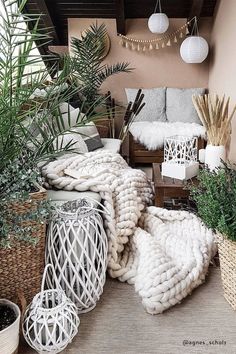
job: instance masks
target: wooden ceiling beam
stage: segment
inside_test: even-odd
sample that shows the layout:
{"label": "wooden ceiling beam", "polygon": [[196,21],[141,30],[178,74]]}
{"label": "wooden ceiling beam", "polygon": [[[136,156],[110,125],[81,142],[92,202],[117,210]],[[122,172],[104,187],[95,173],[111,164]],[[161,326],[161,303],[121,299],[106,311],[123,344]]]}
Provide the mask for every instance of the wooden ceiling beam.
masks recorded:
{"label": "wooden ceiling beam", "polygon": [[[49,31],[50,33],[51,40],[50,43],[43,44],[45,43],[37,39],[35,42],[40,54],[41,54],[42,58],[44,61],[46,66],[49,68],[53,67],[55,63],[54,60],[50,60],[44,59],[49,53],[49,52],[48,48],[49,44],[59,45],[60,43],[59,39],[52,20],[49,12],[45,2],[44,0],[38,0],[34,1],[32,0],[28,0],[25,5],[24,10],[25,15],[30,14],[37,15],[41,15],[41,17],[39,21],[39,30],[46,33],[46,35]],[[32,22],[28,22],[29,29],[33,31],[34,25],[33,20]]]}
{"label": "wooden ceiling beam", "polygon": [[[204,3],[204,0],[192,0],[192,6],[191,6],[188,18],[188,21],[192,19],[194,17],[196,17],[198,23],[201,15],[201,14]],[[194,21],[191,21],[190,25],[188,27],[189,33],[191,34],[193,29],[194,23]]]}
{"label": "wooden ceiling beam", "polygon": [[117,0],[115,1],[116,17],[117,33],[120,34],[124,35],[126,34],[125,17],[125,13],[124,0]]}
{"label": "wooden ceiling beam", "polygon": [[[30,5],[32,6],[34,2],[36,4],[35,9],[33,13],[35,12],[37,14],[42,15],[42,19],[44,23],[46,28],[50,28],[50,36],[51,34],[53,44],[55,44],[55,45],[60,43],[58,35],[52,19],[47,6],[45,2],[45,0],[37,0],[33,2],[33,1],[28,0],[28,1],[25,6],[28,13],[32,13],[30,11]],[[32,1],[32,5],[31,4]]]}

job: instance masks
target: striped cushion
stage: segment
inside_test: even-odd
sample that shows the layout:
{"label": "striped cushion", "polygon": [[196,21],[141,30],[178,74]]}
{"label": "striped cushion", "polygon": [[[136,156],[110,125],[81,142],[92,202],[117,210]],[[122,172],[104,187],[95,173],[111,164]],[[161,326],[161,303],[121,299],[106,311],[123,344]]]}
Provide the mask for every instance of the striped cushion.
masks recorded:
{"label": "striped cushion", "polygon": [[77,133],[81,134],[82,137],[87,146],[88,150],[89,151],[93,151],[99,148],[102,148],[103,146],[101,139],[95,124],[92,122],[90,122],[82,126],[74,128],[73,127],[73,131],[77,132]]}

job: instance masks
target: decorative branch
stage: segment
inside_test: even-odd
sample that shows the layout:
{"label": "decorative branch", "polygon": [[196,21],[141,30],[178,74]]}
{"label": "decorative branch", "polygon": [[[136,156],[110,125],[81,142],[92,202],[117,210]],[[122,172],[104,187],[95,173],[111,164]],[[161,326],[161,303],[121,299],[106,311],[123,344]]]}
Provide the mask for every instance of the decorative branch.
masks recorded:
{"label": "decorative branch", "polygon": [[133,101],[135,102],[129,102],[127,107],[125,113],[122,126],[120,131],[119,138],[120,140],[121,138],[122,142],[124,141],[128,133],[130,125],[132,124],[136,117],[138,115],[145,105],[144,101],[143,103],[144,94],[143,94],[141,89],[138,90],[135,100]]}
{"label": "decorative branch", "polygon": [[216,146],[225,145],[229,142],[231,131],[231,121],[236,110],[236,105],[235,105],[231,114],[229,116],[229,106],[230,98],[225,99],[225,96],[219,99],[218,95],[211,96],[208,94],[204,95],[193,95],[192,100],[201,121],[203,125],[206,129],[207,134],[207,138],[210,144]]}
{"label": "decorative branch", "polygon": [[110,122],[109,126],[110,132],[110,136],[113,138],[115,138],[115,118],[116,110],[115,99],[111,97],[111,93],[109,90],[105,96],[106,98],[106,106],[107,116]]}

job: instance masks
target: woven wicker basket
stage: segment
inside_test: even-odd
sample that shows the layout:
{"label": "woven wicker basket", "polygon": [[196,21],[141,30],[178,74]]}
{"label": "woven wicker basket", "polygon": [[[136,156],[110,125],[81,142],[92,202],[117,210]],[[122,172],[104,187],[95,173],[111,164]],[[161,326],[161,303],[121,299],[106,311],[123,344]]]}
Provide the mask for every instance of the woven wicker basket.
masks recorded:
{"label": "woven wicker basket", "polygon": [[233,308],[236,311],[236,243],[224,237],[222,235],[218,242],[218,246],[220,263],[222,283],[223,283],[224,295],[225,298]]}
{"label": "woven wicker basket", "polygon": [[[36,246],[26,243],[18,241],[14,242],[13,246],[10,249],[0,248],[0,298],[6,298],[19,304],[18,294],[23,295],[27,303],[31,301],[34,295],[40,291],[41,281],[44,268],[45,248],[45,224],[34,222],[36,221],[26,221],[23,225],[30,225],[34,224],[34,231],[31,237],[37,237],[38,239]],[[11,205],[10,208],[19,214],[23,214],[35,208],[30,201],[30,200],[37,201],[46,200],[46,192],[43,188],[39,187],[39,191],[30,194],[30,199],[22,203]]]}

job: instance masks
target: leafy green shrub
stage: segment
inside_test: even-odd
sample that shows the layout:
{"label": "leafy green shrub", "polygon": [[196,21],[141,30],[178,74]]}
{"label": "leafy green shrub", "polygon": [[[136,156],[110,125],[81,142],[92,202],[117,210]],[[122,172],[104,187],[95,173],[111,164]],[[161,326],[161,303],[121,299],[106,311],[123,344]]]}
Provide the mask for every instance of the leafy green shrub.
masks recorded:
{"label": "leafy green shrub", "polygon": [[190,187],[190,198],[195,201],[198,210],[198,214],[200,217],[208,227],[223,234],[233,241],[236,241],[236,171],[230,166],[226,166],[219,168],[215,171],[211,172],[207,169],[201,170],[198,177],[199,185]]}
{"label": "leafy green shrub", "polygon": [[37,235],[37,231],[40,223],[44,223],[48,220],[50,215],[54,208],[51,202],[46,200],[31,200],[31,208],[26,212],[18,214],[18,211],[11,207],[11,205],[23,203],[30,199],[30,193],[38,191],[37,185],[42,185],[42,180],[39,169],[35,167],[31,152],[27,151],[25,154],[16,159],[3,170],[0,176],[0,247],[11,247],[15,241],[22,241],[35,244],[38,242]]}

